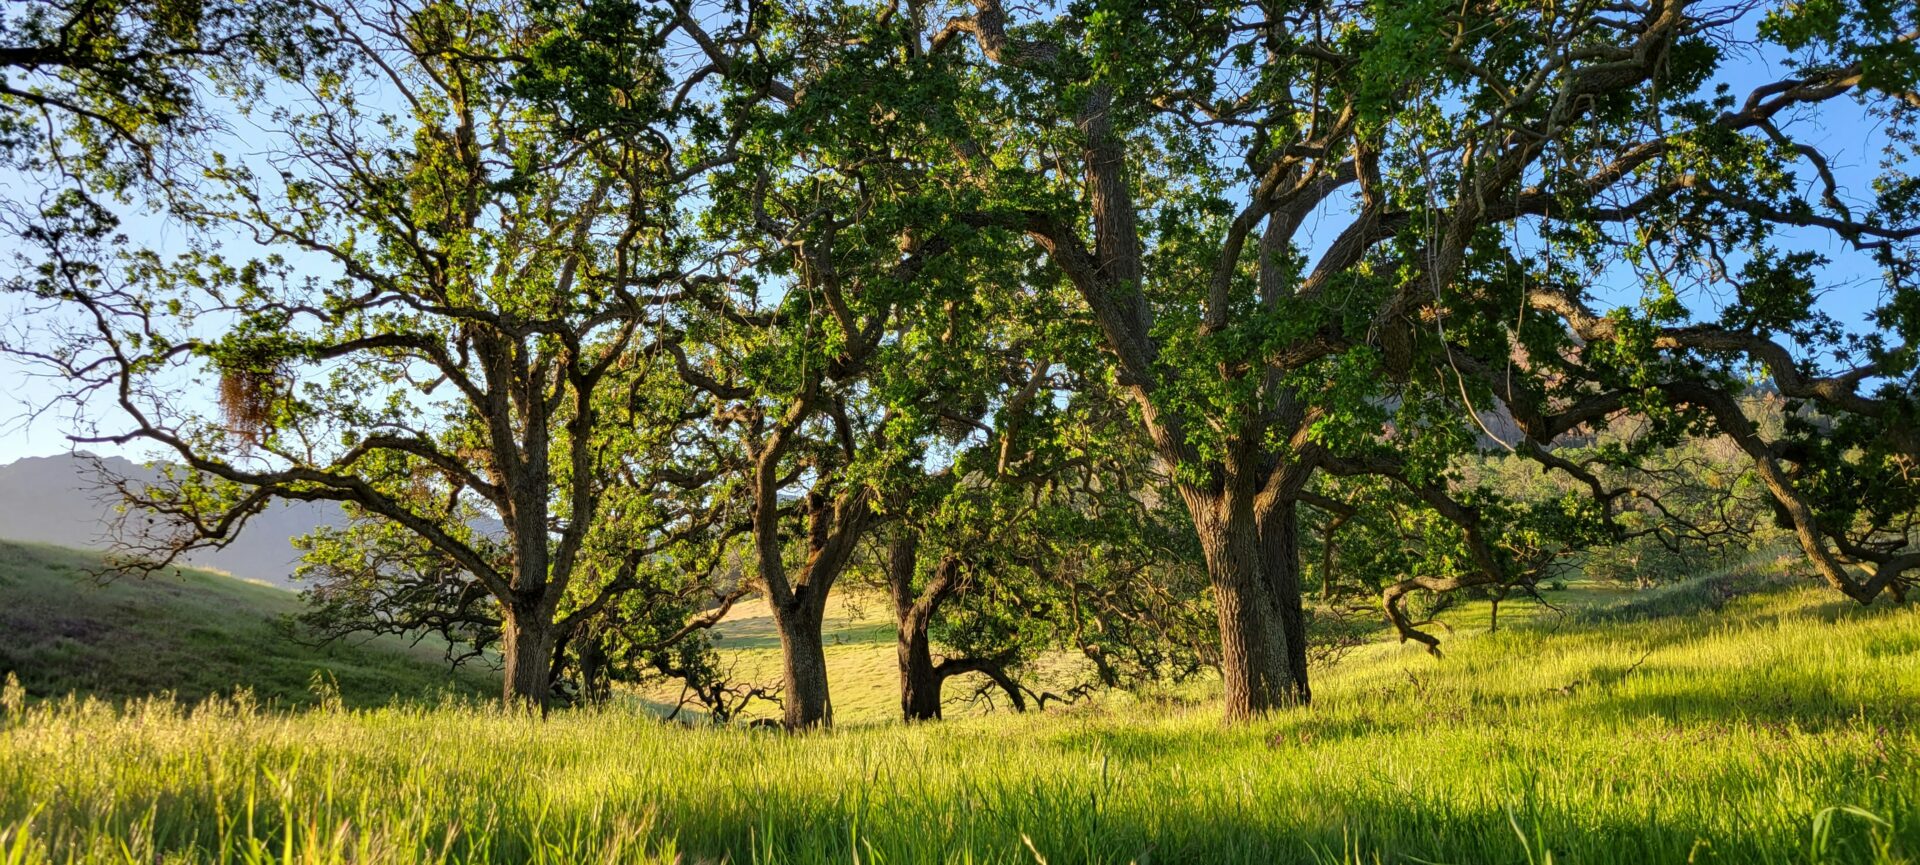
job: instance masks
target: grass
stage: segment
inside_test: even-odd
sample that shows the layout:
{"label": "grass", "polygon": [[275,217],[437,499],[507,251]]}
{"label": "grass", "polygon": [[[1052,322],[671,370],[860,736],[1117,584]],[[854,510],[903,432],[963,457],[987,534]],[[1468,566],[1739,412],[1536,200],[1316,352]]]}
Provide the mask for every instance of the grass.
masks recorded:
{"label": "grass", "polygon": [[182,569],[178,574],[102,582],[92,576],[103,568],[98,554],[49,546],[0,541],[0,679],[13,672],[31,697],[46,698],[72,693],[118,702],[170,690],[178,700],[194,701],[246,687],[260,700],[298,706],[316,701],[315,675],[327,680],[349,706],[371,706],[444,690],[460,694],[492,694],[498,689],[483,672],[448,673],[441,648],[389,638],[349,645],[307,646],[289,639],[280,619],[303,608],[297,596],[284,590],[205,571]]}
{"label": "grass", "polygon": [[1319,678],[1315,706],[1244,727],[1223,728],[1212,705],[1117,700],[1047,715],[973,717],[934,725],[848,724],[829,734],[792,736],[734,728],[683,728],[633,711],[562,712],[544,722],[459,703],[277,713],[243,703],[44,703],[7,716],[0,755],[0,863],[79,862],[922,862],[1683,863],[1911,862],[1920,849],[1920,734],[1912,724],[1920,688],[1920,610],[1855,607],[1808,588],[1744,592],[1684,585],[1659,595],[1571,607],[1488,635],[1457,634],[1444,661],[1389,643],[1365,647]]}
{"label": "grass", "polygon": [[[890,601],[874,593],[838,591],[829,598],[822,634],[836,721],[859,723],[891,719],[900,713],[895,636]],[[764,598],[739,601],[714,630],[715,643],[733,680],[778,687],[782,677],[782,659],[771,611]],[[681,688],[671,683],[664,683],[640,695],[657,710],[677,704]],[[778,718],[779,706],[762,701],[749,705],[744,718]],[[958,680],[951,688],[965,687]]]}
{"label": "grass", "polygon": [[[901,713],[895,624],[890,598],[872,589],[842,588],[829,597],[822,633],[835,720],[838,724],[867,724],[896,720]],[[771,612],[764,598],[739,601],[713,630],[714,643],[731,680],[778,688],[782,678],[782,658]],[[968,717],[990,713],[996,705],[975,697],[983,688],[990,699],[1002,702],[1001,692],[981,673],[955,675],[945,683],[943,713],[946,718]],[[1023,682],[1043,692],[1067,679],[1084,679],[1084,660],[1076,654],[1063,653],[1022,670]],[[683,689],[675,682],[661,682],[638,693],[639,705],[659,714],[669,712],[678,704]],[[780,706],[770,701],[755,701],[742,713],[741,720],[780,717]],[[701,712],[690,706],[681,710],[679,718],[705,718]]]}

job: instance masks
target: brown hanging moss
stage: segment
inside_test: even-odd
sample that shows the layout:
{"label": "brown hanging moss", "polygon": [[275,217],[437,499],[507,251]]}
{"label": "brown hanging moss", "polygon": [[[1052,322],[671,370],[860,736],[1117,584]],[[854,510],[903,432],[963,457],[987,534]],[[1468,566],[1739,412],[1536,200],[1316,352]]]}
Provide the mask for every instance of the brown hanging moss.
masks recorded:
{"label": "brown hanging moss", "polygon": [[228,431],[249,446],[258,444],[263,434],[270,430],[274,398],[281,386],[282,376],[278,370],[252,364],[221,369],[219,401]]}

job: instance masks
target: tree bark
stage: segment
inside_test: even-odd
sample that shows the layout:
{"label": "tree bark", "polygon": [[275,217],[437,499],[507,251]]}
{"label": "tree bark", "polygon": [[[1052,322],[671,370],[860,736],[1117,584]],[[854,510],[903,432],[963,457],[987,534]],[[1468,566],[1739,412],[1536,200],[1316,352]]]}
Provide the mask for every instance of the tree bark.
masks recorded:
{"label": "tree bark", "polygon": [[1351,513],[1337,513],[1332,515],[1324,530],[1320,568],[1321,584],[1321,599],[1323,603],[1331,603],[1334,597],[1333,586],[1333,576],[1338,559],[1337,540],[1338,532],[1351,517]]}
{"label": "tree bark", "polygon": [[939,606],[954,589],[961,564],[959,560],[949,557],[942,560],[925,589],[917,594],[912,590],[917,568],[917,536],[902,528],[889,543],[888,584],[895,609],[897,630],[897,658],[900,676],[902,718],[907,721],[939,720],[942,716],[942,686],[949,674],[937,668],[932,659],[929,631],[930,623]]}
{"label": "tree bark", "polygon": [[1189,493],[1195,522],[1215,597],[1221,644],[1221,665],[1226,719],[1232,721],[1251,719],[1275,709],[1296,705],[1304,700],[1304,679],[1296,676],[1286,610],[1279,593],[1291,584],[1294,595],[1291,604],[1298,605],[1297,554],[1292,576],[1269,574],[1269,565],[1283,561],[1284,532],[1269,531],[1270,542],[1265,543],[1249,502]]}
{"label": "tree bark", "polygon": [[796,591],[790,604],[774,605],[773,616],[781,640],[783,660],[783,725],[790,731],[832,726],[832,711],[822,633],[824,617],[825,592],[814,592],[812,586],[802,586]]}
{"label": "tree bark", "polygon": [[941,681],[934,668],[928,634],[930,615],[921,615],[922,607],[917,602],[912,583],[917,567],[917,536],[902,528],[889,543],[888,584],[895,609],[897,632],[897,662],[899,666],[902,716],[905,721],[933,720],[941,718]]}
{"label": "tree bark", "polygon": [[1307,665],[1308,636],[1306,632],[1299,543],[1299,522],[1298,503],[1291,499],[1282,499],[1271,506],[1258,520],[1263,567],[1279,610],[1284,633],[1294,702],[1307,704],[1311,697]]}
{"label": "tree bark", "polygon": [[903,719],[907,721],[921,721],[938,720],[942,717],[942,693],[943,677],[938,674],[932,660],[926,620],[917,618],[910,622],[902,622],[898,646],[901,680],[901,703]]}
{"label": "tree bark", "polygon": [[550,672],[556,636],[552,623],[536,609],[516,609],[508,606],[502,627],[504,672],[503,701],[508,707],[532,709],[544,713],[548,707],[551,681]]}
{"label": "tree bark", "polygon": [[590,633],[583,639],[579,649],[579,658],[582,699],[589,705],[605,705],[611,698],[611,683],[608,675],[609,661],[599,633]]}

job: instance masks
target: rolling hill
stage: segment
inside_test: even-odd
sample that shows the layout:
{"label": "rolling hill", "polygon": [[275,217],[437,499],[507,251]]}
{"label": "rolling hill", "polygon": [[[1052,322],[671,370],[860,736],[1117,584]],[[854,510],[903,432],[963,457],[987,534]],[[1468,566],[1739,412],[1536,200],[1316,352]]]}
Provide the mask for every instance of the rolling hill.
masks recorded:
{"label": "rolling hill", "polygon": [[[0,539],[49,544],[81,549],[108,550],[116,542],[117,498],[101,481],[101,471],[142,482],[159,477],[155,470],[119,457],[98,458],[84,453],[48,457],[26,458],[0,466]],[[338,525],[345,521],[340,509],[329,503],[277,503],[249,521],[244,533],[225,549],[194,552],[185,563],[283,586],[291,585],[298,555],[290,541],[323,525]]]}
{"label": "rolling hill", "polygon": [[316,701],[315,676],[333,679],[346,705],[381,705],[395,698],[421,699],[448,692],[458,695],[491,695],[497,686],[485,670],[449,671],[439,647],[389,638],[317,647],[292,639],[281,620],[302,608],[297,596],[283,589],[195,569],[144,579],[123,578],[104,583],[92,576],[103,567],[99,554],[30,543],[0,542],[0,677],[15,673],[32,698],[50,698],[68,693],[117,700],[168,692],[189,701],[248,687],[259,700],[298,706]]}

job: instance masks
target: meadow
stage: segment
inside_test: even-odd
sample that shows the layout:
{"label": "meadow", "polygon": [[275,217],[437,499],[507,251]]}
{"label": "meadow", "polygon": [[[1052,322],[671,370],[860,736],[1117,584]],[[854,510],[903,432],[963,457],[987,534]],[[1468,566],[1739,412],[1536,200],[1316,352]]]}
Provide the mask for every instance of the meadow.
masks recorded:
{"label": "meadow", "polygon": [[1369,863],[1910,862],[1920,850],[1920,734],[1911,723],[1920,689],[1920,612],[1900,607],[1859,608],[1807,587],[1736,588],[1726,580],[1700,580],[1480,634],[1462,623],[1443,660],[1386,642],[1361,649],[1321,675],[1314,706],[1244,727],[1223,728],[1204,691],[1118,698],[1037,715],[991,714],[920,726],[854,721],[811,735],[668,724],[633,708],[560,712],[543,722],[456,699],[356,709],[327,698],[308,711],[278,711],[242,700],[10,703],[0,742],[0,863],[81,862],[570,862],[901,863],[1260,862]]}
{"label": "meadow", "polygon": [[176,700],[195,702],[245,686],[262,700],[289,707],[314,703],[316,675],[350,706],[373,706],[442,691],[463,697],[495,695],[499,685],[476,668],[447,673],[445,644],[392,637],[362,638],[321,645],[293,638],[286,621],[306,608],[297,595],[287,590],[186,567],[145,578],[102,579],[105,564],[99,554],[41,544],[0,541],[0,673],[13,671],[29,695],[76,693],[115,702],[163,693]]}
{"label": "meadow", "polygon": [[[207,556],[242,574],[298,578],[312,599],[206,572],[99,583],[97,555],[0,542],[0,865],[1208,863],[1340,865],[1920,864],[1920,477],[1920,0],[1194,2],[9,0],[0,31],[0,371],[0,535]],[[948,671],[1010,665],[1039,692],[1017,713]]]}

